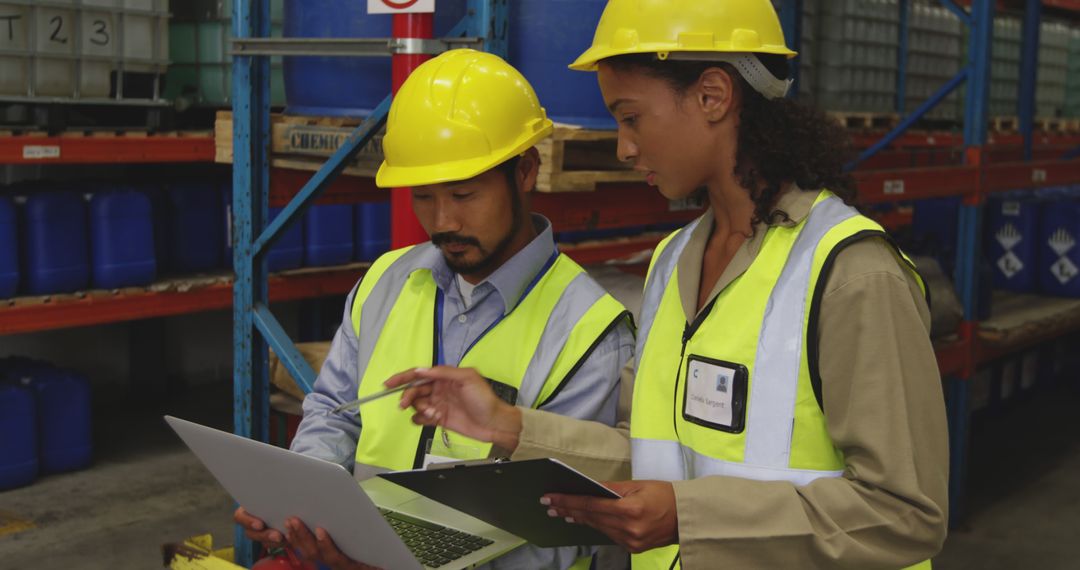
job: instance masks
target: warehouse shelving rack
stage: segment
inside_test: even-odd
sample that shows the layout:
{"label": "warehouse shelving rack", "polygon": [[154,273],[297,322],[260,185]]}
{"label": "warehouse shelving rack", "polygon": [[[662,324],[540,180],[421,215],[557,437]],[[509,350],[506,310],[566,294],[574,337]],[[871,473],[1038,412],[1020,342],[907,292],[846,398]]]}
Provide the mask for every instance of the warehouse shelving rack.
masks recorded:
{"label": "warehouse shelving rack", "polygon": [[[1080,2],[1061,0],[1024,0],[1021,78],[1018,96],[1019,135],[991,135],[988,131],[988,107],[993,20],[996,7],[992,0],[972,0],[966,9],[952,0],[940,0],[941,4],[954,13],[969,29],[968,64],[923,105],[903,118],[896,128],[874,142],[861,137],[862,153],[850,167],[857,182],[862,203],[889,203],[947,196],[962,196],[955,282],[965,311],[957,342],[939,348],[939,361],[946,388],[950,430],[950,511],[953,524],[962,520],[968,456],[972,380],[978,367],[1009,352],[986,346],[979,341],[976,309],[978,301],[977,262],[980,257],[982,207],[988,194],[1018,189],[1046,187],[1080,183],[1080,143],[1075,135],[1035,134],[1035,94],[1040,25],[1044,7],[1080,12]],[[909,134],[910,130],[925,114],[965,82],[967,86],[962,138],[949,133]],[[911,156],[896,149],[960,147],[962,160],[955,164],[896,168]],[[789,42],[798,47],[803,0],[785,0],[780,11]],[[911,0],[898,0],[900,36],[897,93],[904,93],[904,59],[907,48],[907,23]],[[897,111],[903,111],[902,95],[897,97]]]}
{"label": "warehouse shelving rack", "polygon": [[[133,287],[116,290],[87,290],[69,294],[23,297],[0,301],[0,335],[11,335],[178,315],[228,308],[232,303],[232,277],[225,273],[164,279],[146,287]],[[119,131],[72,131],[53,134],[36,131],[20,133],[0,132],[0,165],[118,165],[155,164],[210,164],[214,162],[215,142],[212,133],[205,131],[148,132],[140,130]],[[272,275],[269,280],[271,299],[275,301],[296,300],[347,293],[355,283],[357,267],[335,267],[317,270],[307,269]]]}

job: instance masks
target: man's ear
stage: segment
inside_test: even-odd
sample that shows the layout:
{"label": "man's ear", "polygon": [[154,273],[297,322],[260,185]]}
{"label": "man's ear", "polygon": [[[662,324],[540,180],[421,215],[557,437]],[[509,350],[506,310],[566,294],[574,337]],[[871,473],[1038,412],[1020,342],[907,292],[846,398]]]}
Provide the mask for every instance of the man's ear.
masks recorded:
{"label": "man's ear", "polygon": [[696,101],[706,118],[711,122],[719,122],[729,115],[734,106],[735,99],[737,94],[736,84],[732,75],[727,69],[720,67],[711,67],[703,71],[696,86]]}
{"label": "man's ear", "polygon": [[538,175],[538,172],[541,161],[538,151],[535,147],[531,147],[522,154],[517,166],[515,174],[515,179],[518,190],[525,193],[534,191]]}

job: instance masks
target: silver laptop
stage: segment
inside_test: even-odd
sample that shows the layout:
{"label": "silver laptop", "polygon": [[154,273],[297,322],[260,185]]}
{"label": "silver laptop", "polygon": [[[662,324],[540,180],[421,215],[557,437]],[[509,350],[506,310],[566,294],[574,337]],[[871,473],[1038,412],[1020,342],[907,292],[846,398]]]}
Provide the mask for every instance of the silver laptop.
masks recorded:
{"label": "silver laptop", "polygon": [[499,556],[525,543],[523,539],[377,477],[359,484],[342,466],[166,415],[167,422],[236,501],[248,511],[275,529],[283,529],[286,518],[297,516],[311,528],[323,527],[344,554],[357,561],[385,569],[407,569],[434,568],[454,570],[476,566]]}

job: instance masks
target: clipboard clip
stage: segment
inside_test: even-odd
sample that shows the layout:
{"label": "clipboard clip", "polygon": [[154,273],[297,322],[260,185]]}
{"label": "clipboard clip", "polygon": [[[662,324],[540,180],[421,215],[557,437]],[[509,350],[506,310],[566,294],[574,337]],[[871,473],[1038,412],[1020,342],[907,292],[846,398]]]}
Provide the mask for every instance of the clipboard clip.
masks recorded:
{"label": "clipboard clip", "polygon": [[480,459],[457,461],[450,462],[432,463],[427,466],[425,470],[430,471],[451,469],[459,467],[464,467],[503,463],[507,462],[508,458],[485,458]]}

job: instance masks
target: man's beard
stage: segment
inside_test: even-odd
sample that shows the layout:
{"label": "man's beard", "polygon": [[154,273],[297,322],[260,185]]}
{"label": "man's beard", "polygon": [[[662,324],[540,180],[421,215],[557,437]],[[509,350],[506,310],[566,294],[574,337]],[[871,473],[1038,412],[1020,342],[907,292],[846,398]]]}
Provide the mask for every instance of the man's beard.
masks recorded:
{"label": "man's beard", "polygon": [[498,262],[511,244],[521,227],[523,215],[523,204],[520,196],[513,187],[511,191],[512,209],[512,224],[505,236],[501,238],[490,252],[486,251],[475,237],[462,235],[454,232],[431,234],[431,242],[438,247],[449,244],[471,245],[477,248],[481,256],[478,260],[472,262],[458,261],[454,256],[443,251],[443,255],[449,268],[456,273],[466,276],[477,274],[487,274],[495,269],[494,264]]}

